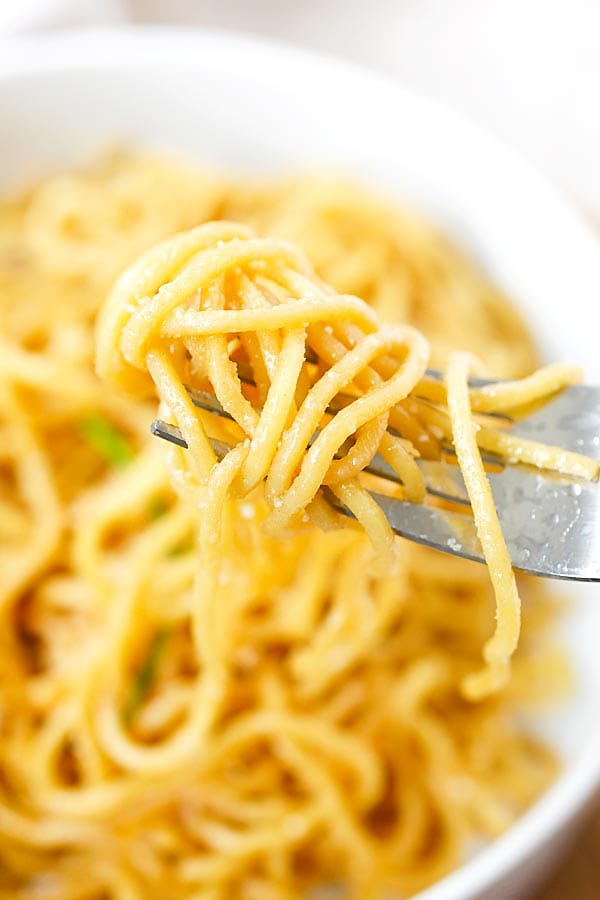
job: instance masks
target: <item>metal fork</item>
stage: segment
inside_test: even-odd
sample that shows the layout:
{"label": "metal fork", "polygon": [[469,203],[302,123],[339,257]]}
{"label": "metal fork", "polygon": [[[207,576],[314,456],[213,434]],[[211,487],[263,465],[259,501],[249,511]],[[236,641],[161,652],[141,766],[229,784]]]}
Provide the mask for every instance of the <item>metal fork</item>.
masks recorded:
{"label": "metal fork", "polygon": [[[514,568],[535,575],[577,581],[600,581],[600,487],[598,483],[558,475],[521,464],[506,466],[500,460],[487,456],[504,467],[501,472],[488,473],[497,512]],[[481,547],[472,518],[468,513],[468,496],[459,468],[447,462],[417,460],[429,494],[465,506],[465,513],[400,500],[372,491],[394,531],[400,536],[450,554],[484,563]],[[565,389],[528,417],[511,424],[510,433],[600,459],[600,387],[574,386]],[[211,393],[187,388],[195,406],[222,417],[231,418]],[[183,447],[187,445],[178,428],[157,418],[151,425],[152,434]],[[399,476],[380,456],[376,456],[364,471],[400,483]],[[213,440],[214,450],[221,459],[231,447],[227,445]],[[327,499],[347,516],[352,514],[330,492]],[[478,387],[492,382],[482,379],[470,379],[471,386]],[[242,366],[239,373],[242,380],[250,381],[250,375]],[[442,379],[442,373],[428,369],[428,377]]]}

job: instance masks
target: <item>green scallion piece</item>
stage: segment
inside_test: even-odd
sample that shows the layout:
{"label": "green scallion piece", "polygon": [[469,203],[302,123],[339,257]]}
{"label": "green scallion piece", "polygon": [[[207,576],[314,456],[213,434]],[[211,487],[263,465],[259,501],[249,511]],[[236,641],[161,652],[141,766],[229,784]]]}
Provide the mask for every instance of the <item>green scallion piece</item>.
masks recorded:
{"label": "green scallion piece", "polygon": [[161,497],[155,497],[148,503],[148,518],[153,521],[163,516],[167,511],[167,505]]}
{"label": "green scallion piece", "polygon": [[110,465],[120,468],[124,467],[131,462],[135,455],[135,451],[126,437],[119,431],[105,418],[99,415],[89,415],[79,421],[79,431],[88,442]]}
{"label": "green scallion piece", "polygon": [[155,634],[150,643],[145,657],[135,675],[123,708],[123,722],[129,727],[143,703],[150,692],[156,680],[161,661],[169,636],[169,631],[165,629],[159,629]]}
{"label": "green scallion piece", "polygon": [[193,548],[194,544],[193,540],[190,538],[186,538],[176,544],[168,551],[167,555],[170,557],[175,557],[183,555],[190,552]]}

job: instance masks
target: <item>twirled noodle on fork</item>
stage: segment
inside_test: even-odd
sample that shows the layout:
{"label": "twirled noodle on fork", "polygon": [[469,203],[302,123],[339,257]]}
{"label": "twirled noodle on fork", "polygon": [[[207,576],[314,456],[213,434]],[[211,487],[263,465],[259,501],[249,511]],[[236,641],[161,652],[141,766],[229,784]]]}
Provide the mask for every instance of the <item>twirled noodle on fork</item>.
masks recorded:
{"label": "twirled noodle on fork", "polygon": [[[467,357],[458,354],[450,358],[446,388],[427,386],[428,342],[412,326],[381,326],[374,312],[359,298],[338,294],[317,277],[302,253],[283,241],[255,237],[247,227],[219,221],[174,236],[142,256],[118,281],[99,319],[97,365],[100,375],[126,391],[145,395],[157,388],[164,414],[174,418],[190,450],[167,447],[168,466],[176,489],[201,509],[200,540],[203,565],[198,584],[197,631],[203,635],[206,655],[218,664],[218,625],[219,543],[228,498],[243,497],[265,481],[264,496],[270,510],[263,527],[276,534],[308,517],[326,528],[338,524],[339,517],[325,500],[323,490],[331,490],[365,529],[377,551],[379,566],[392,573],[397,544],[381,509],[359,478],[377,452],[399,473],[408,500],[423,501],[425,489],[416,461],[421,445],[440,454],[442,439],[455,443],[497,598],[497,630],[484,649],[487,669],[465,680],[464,689],[471,698],[488,694],[505,683],[520,629],[520,600],[479,453],[469,397]],[[522,382],[474,393],[474,406],[484,412],[503,411],[553,392],[578,376],[571,366],[555,366]],[[525,450],[527,461],[547,467],[594,475],[594,464],[583,457],[533,445]],[[195,408],[185,386],[208,386],[236,425],[226,424]],[[218,463],[209,438],[224,437],[233,447]],[[236,362],[243,362],[253,370],[255,389],[240,382]],[[330,403],[342,393],[350,399],[333,415],[326,414]],[[417,399],[421,396],[443,400],[442,410]],[[212,645],[207,637],[206,621],[214,624]]]}

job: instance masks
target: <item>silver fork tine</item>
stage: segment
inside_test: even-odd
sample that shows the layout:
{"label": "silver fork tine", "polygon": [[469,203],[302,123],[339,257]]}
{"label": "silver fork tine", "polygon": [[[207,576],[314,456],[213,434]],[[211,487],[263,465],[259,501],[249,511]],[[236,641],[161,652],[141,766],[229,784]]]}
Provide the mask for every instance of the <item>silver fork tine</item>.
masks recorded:
{"label": "silver fork tine", "polygon": [[[417,459],[416,463],[424,478],[427,492],[435,496],[454,502],[467,505],[470,503],[460,469],[445,462],[432,461]],[[398,474],[378,453],[364,471],[382,478],[401,484],[402,482]]]}
{"label": "silver fork tine", "polygon": [[[404,538],[450,554],[482,563],[484,559],[473,519],[460,513],[441,510],[424,505],[396,499],[373,493],[373,497],[382,509],[394,532]],[[351,513],[331,492],[327,492],[327,499],[343,514],[352,517]]]}
{"label": "silver fork tine", "polygon": [[521,421],[517,420],[511,429],[511,433],[544,443],[556,445],[600,460],[600,387],[576,385],[564,390],[541,408]]}
{"label": "silver fork tine", "polygon": [[[496,379],[484,377],[470,376],[469,379],[469,385],[474,388],[483,387],[492,384],[501,383],[503,379]],[[426,368],[426,375],[430,378],[437,381],[444,381],[444,371],[432,368]]]}
{"label": "silver fork tine", "polygon": [[506,467],[502,473],[488,475],[501,526],[514,566],[540,575],[588,581],[600,579],[600,493],[597,483],[576,480],[524,466]]}
{"label": "silver fork tine", "polygon": [[[455,466],[449,466],[443,463],[418,459],[417,463],[423,475],[428,492],[435,496],[462,504],[468,504],[469,502],[465,486],[459,469]],[[223,418],[232,419],[231,415],[223,408],[215,396],[209,392],[187,387],[188,394],[196,406],[206,411],[214,413]],[[166,439],[183,447],[187,446],[178,428],[158,419],[151,426],[152,433],[157,436]],[[391,480],[397,483],[401,483],[397,473],[381,456],[376,455],[366,470],[372,474]],[[251,375],[242,367],[243,377],[247,380]],[[335,413],[335,407],[329,410]]]}
{"label": "silver fork tine", "polygon": [[151,434],[176,445],[184,449],[188,449],[188,444],[183,437],[179,428],[160,419],[156,419],[151,424],[150,428]]}
{"label": "silver fork tine", "polygon": [[[507,468],[501,473],[488,474],[501,525],[513,566],[522,571],[542,576],[572,580],[595,581],[600,580],[600,495],[597,484],[575,481],[521,466]],[[373,496],[382,508],[394,531],[401,536],[444,552],[481,562],[483,558],[473,520],[469,516],[392,498],[373,492]],[[446,463],[420,463],[427,469],[439,468],[441,477],[452,479],[450,490],[465,490],[460,471]],[[152,432],[185,447],[185,442],[176,428],[158,420],[152,424]],[[218,456],[223,457],[229,448],[221,442],[211,441]],[[328,498],[346,515],[352,515],[331,493]],[[387,464],[381,459],[382,469],[376,473],[385,477],[383,469]],[[442,486],[438,494],[444,496]]]}
{"label": "silver fork tine", "polygon": [[189,396],[195,406],[206,411],[214,413],[223,418],[232,420],[232,416],[223,408],[215,396],[209,392],[187,386],[186,389]]}
{"label": "silver fork tine", "polygon": [[[439,510],[419,504],[394,499],[378,494],[373,494],[376,500],[382,508],[392,528],[398,535],[445,552],[479,562],[484,561],[472,518],[463,515]],[[151,426],[152,433],[183,447],[188,447],[179,429],[160,420],[155,420]],[[328,490],[327,499],[345,515],[352,517],[352,513]],[[218,457],[222,459],[230,447],[222,442],[211,439],[211,443]],[[379,457],[381,470],[373,473],[384,477],[388,477],[385,473],[386,466],[398,482],[398,475]],[[456,468],[444,463],[432,463],[431,465],[453,470]],[[456,469],[457,475],[460,479],[460,471]]]}
{"label": "silver fork tine", "polygon": [[[560,517],[558,522],[553,521],[559,504],[554,498],[554,512],[547,516],[547,508],[534,505],[536,500],[528,497],[531,528],[524,528],[523,500],[513,506],[503,498],[498,501],[500,522],[513,567],[529,574],[568,580],[585,581],[600,581],[600,530],[597,525],[599,512],[600,494],[591,484],[582,485],[582,494],[571,494],[565,484],[552,487],[549,479],[540,476],[540,495],[560,493]],[[460,513],[447,511],[373,494],[393,529],[398,535],[447,553],[479,562],[484,562],[473,519]],[[335,498],[331,501],[345,514],[351,515]],[[506,489],[515,490],[520,486],[511,482]],[[504,477],[504,473],[492,477],[499,481]]]}
{"label": "silver fork tine", "polygon": [[[600,488],[598,484],[563,477],[523,465],[516,465],[488,475],[505,540],[514,567],[536,575],[573,580],[600,581]],[[600,459],[600,387],[575,386],[564,390],[541,408],[511,427],[510,433]],[[479,561],[483,559],[472,517],[396,499],[373,492],[395,532],[407,538],[448,553]],[[469,503],[460,469],[445,462],[416,460],[425,478],[428,493],[463,504]],[[231,418],[211,393],[189,389],[194,404],[220,416]],[[152,433],[184,447],[188,446],[177,427],[157,419],[151,426]],[[399,483],[398,474],[378,454],[365,471]],[[470,379],[473,387],[491,383],[485,379]],[[331,501],[346,514],[351,514],[330,494]],[[430,377],[442,377],[436,370],[427,370]],[[219,450],[223,455],[229,448],[221,443]],[[252,373],[244,373],[245,381]]]}
{"label": "silver fork tine", "polygon": [[[428,493],[438,497],[462,504],[470,504],[460,470],[456,467],[443,462],[416,460],[423,475]],[[178,427],[170,424],[160,419],[156,419],[151,424],[150,429],[152,434],[186,449],[187,444]],[[401,484],[398,474],[378,453],[373,459],[365,471],[373,475]]]}

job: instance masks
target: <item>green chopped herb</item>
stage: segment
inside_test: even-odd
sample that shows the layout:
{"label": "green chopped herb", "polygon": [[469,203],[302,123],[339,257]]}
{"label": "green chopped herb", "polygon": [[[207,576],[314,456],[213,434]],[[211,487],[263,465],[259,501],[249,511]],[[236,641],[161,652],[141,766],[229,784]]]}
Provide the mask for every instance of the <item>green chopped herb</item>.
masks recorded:
{"label": "green chopped herb", "polygon": [[127,438],[120,432],[105,418],[99,415],[90,415],[80,420],[79,425],[80,433],[99,454],[111,465],[121,468],[131,462],[135,455],[134,450]]}
{"label": "green chopped herb", "polygon": [[151,521],[155,520],[163,516],[167,511],[167,505],[161,497],[155,497],[148,503],[148,516]]}
{"label": "green chopped herb", "polygon": [[128,727],[132,722],[147,696],[153,687],[169,636],[169,631],[165,629],[159,629],[155,634],[150,643],[145,657],[135,675],[123,709],[123,721]]}
{"label": "green chopped herb", "polygon": [[187,538],[174,545],[169,551],[167,555],[170,557],[176,557],[184,554],[189,552],[193,549],[194,543],[191,538]]}

